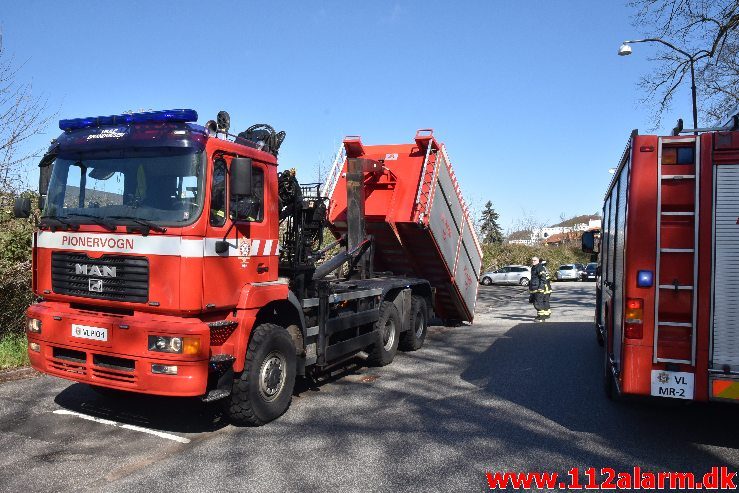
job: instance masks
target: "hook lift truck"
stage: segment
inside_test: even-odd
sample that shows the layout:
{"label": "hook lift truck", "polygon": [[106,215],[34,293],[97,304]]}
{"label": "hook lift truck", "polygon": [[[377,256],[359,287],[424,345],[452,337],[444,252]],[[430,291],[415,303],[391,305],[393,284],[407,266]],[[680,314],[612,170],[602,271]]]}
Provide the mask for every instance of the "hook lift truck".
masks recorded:
{"label": "hook lift truck", "polygon": [[[59,121],[62,132],[40,162],[40,219],[33,246],[33,290],[41,299],[27,310],[28,352],[32,366],[40,372],[92,385],[102,391],[116,390],[168,396],[199,396],[206,402],[220,400],[233,423],[260,425],[279,417],[289,406],[296,376],[319,373],[365,351],[370,365],[391,364],[398,348],[412,352],[423,345],[429,321],[435,315],[447,321],[472,321],[481,261],[481,250],[445,151],[429,130],[419,131],[411,144],[365,147],[358,136],[345,139],[326,184],[299,185],[294,170],[277,172],[277,155],[285,134],[260,123],[236,135],[229,134],[230,118],[225,111],[201,127],[194,110],[170,110]],[[30,198],[16,200],[15,216],[30,217]],[[324,228],[328,226],[337,241],[323,246]]]}

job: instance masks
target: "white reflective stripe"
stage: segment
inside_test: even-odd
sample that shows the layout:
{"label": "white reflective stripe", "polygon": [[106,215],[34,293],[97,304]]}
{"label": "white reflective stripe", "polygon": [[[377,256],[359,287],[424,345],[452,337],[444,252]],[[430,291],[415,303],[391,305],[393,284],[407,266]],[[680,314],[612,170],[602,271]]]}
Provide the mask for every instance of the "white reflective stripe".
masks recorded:
{"label": "white reflective stripe", "polygon": [[201,239],[182,239],[180,252],[182,257],[195,258],[199,258],[204,256],[204,244],[205,240]]}
{"label": "white reflective stripe", "polygon": [[183,238],[176,236],[154,236],[126,235],[94,233],[39,231],[37,241],[37,247],[81,251],[91,251],[111,253],[132,253],[144,255],[166,255],[181,256],[185,252],[185,256],[202,256],[202,239],[185,240],[189,244],[183,245]]}
{"label": "white reflective stripe", "polygon": [[265,255],[277,255],[279,251],[279,243],[275,240],[264,240],[264,248],[260,251],[261,240],[251,240],[247,238],[226,238],[229,245],[228,251],[223,253],[216,253],[216,243],[223,240],[223,237],[203,238],[183,238],[176,236],[151,236],[90,233],[38,231],[35,247],[88,252],[121,253],[128,253],[142,255],[165,255],[189,258],[218,257],[245,257]]}
{"label": "white reflective stripe", "polygon": [[264,245],[263,255],[269,255],[273,254],[271,252],[273,240],[265,240],[265,247]]}

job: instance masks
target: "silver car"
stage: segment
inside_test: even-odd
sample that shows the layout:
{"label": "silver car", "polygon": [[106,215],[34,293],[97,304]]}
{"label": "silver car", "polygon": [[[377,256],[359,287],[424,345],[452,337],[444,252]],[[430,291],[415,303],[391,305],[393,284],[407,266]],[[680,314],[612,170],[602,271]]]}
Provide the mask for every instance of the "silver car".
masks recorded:
{"label": "silver car", "polygon": [[528,286],[531,276],[531,267],[520,265],[509,265],[491,272],[487,272],[483,274],[480,281],[483,285],[500,284],[516,284],[524,286]]}
{"label": "silver car", "polygon": [[556,279],[559,281],[569,280],[580,281],[580,271],[575,264],[566,264],[561,266],[560,266],[556,273]]}

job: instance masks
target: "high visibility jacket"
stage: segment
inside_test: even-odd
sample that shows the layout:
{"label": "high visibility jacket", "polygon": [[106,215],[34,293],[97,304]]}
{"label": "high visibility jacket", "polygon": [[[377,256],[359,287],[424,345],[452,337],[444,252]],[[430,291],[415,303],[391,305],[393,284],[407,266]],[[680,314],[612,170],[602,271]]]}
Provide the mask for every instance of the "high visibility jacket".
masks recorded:
{"label": "high visibility jacket", "polygon": [[547,294],[552,292],[551,287],[550,277],[545,265],[540,263],[532,267],[531,274],[531,278],[529,284],[529,291],[533,293],[543,293]]}

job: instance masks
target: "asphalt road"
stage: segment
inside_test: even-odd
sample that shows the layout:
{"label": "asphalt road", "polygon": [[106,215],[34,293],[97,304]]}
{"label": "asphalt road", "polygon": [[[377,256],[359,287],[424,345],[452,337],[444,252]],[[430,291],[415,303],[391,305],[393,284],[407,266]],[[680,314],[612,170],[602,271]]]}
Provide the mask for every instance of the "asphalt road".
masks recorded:
{"label": "asphalt road", "polygon": [[736,407],[715,405],[670,405],[652,402],[608,402],[600,382],[601,354],[591,325],[595,287],[590,283],[556,284],[552,300],[552,322],[536,325],[525,291],[519,287],[480,287],[475,325],[452,328],[432,327],[423,350],[398,356],[392,365],[382,368],[349,367],[314,387],[301,384],[286,415],[262,428],[240,428],[226,424],[215,410],[191,400],[152,398],[109,399],[98,395],[85,386],[46,376],[0,383],[0,490],[5,491],[247,491],[486,491],[485,471],[554,471],[564,475],[571,467],[609,467],[627,471],[638,465],[644,470],[708,471],[714,465],[739,469],[739,436]]}

